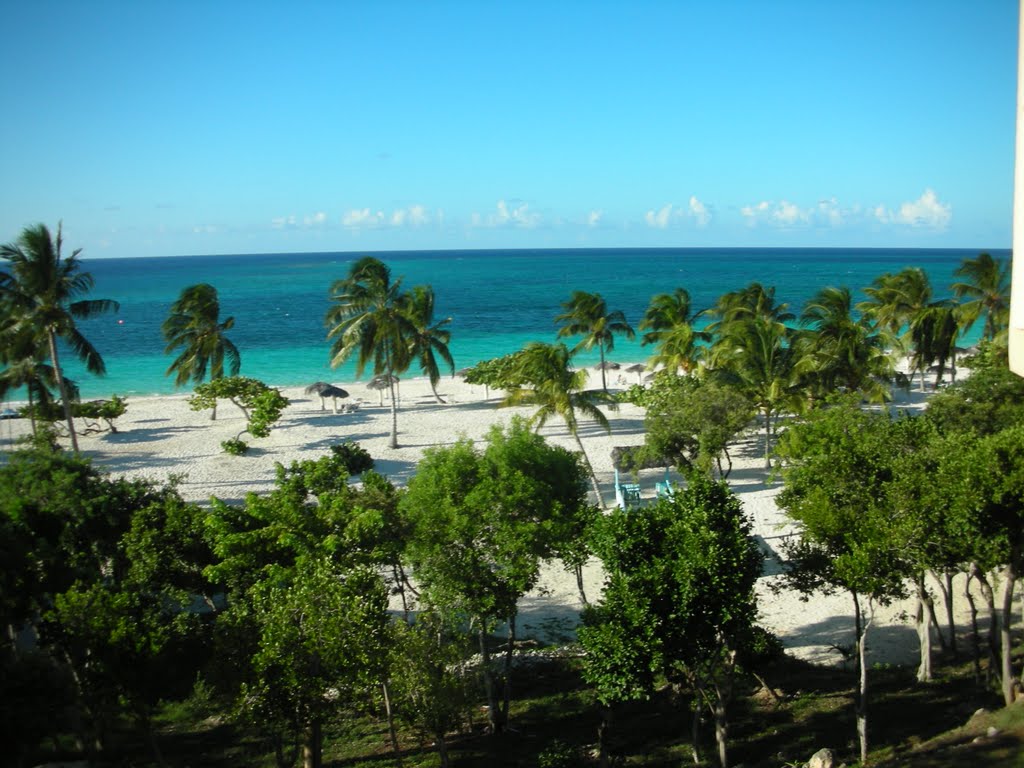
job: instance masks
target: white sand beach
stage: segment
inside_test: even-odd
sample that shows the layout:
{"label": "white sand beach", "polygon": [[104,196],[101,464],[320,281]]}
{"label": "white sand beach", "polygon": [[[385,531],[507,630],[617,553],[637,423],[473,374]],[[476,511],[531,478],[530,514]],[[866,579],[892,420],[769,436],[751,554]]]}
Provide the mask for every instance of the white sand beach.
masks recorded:
{"label": "white sand beach", "polygon": [[[498,408],[500,395],[456,378],[443,379],[438,389],[446,404],[437,404],[425,379],[402,379],[398,420],[400,449],[389,449],[390,406],[362,382],[338,382],[360,406],[354,412],[333,414],[329,399],[323,411],[319,398],[298,388],[281,389],[291,402],[269,437],[257,440],[244,436],[251,446],[246,456],[224,454],[220,441],[236,436],[246,425],[241,413],[229,403],[220,403],[217,420],[188,408],[187,394],[129,399],[127,413],[115,423],[119,432],[82,436],[81,451],[98,466],[117,475],[162,481],[178,476],[180,493],[188,500],[204,503],[212,496],[234,503],[250,492],[265,492],[273,486],[276,464],[324,455],[331,445],[354,439],[374,456],[377,470],[399,484],[409,481],[425,448],[448,445],[463,436],[479,440],[494,423],[506,423],[516,414],[529,416],[530,408]],[[794,592],[775,593],[771,588],[778,580],[780,542],[793,531],[774,502],[782,484],[766,480],[759,434],[751,433],[732,447],[734,466],[729,482],[753,520],[754,532],[768,557],[758,587],[762,623],[780,636],[790,653],[819,663],[836,664],[841,658],[833,646],[853,644],[853,605],[848,595],[816,596],[804,603]],[[520,603],[519,634],[558,637],[557,629],[574,627],[581,607],[574,577],[554,562],[544,568],[539,586]],[[608,412],[611,434],[588,422],[582,425],[581,438],[599,479],[606,504],[615,503],[611,448],[643,443],[643,409],[627,404]],[[916,664],[916,635],[912,622],[917,603],[910,600],[877,610],[868,641],[869,662]],[[30,427],[25,418],[0,421],[0,448],[7,451]],[[560,421],[552,420],[541,432],[550,441],[576,451],[576,445]],[[599,598],[603,572],[594,561],[585,571],[588,598]],[[644,497],[654,497],[654,483],[663,477],[661,469],[641,472],[640,483]],[[918,409],[924,401],[916,386],[911,393],[898,393],[896,406]],[[961,610],[961,631],[966,631],[965,613]],[[962,593],[962,576],[954,586]]]}

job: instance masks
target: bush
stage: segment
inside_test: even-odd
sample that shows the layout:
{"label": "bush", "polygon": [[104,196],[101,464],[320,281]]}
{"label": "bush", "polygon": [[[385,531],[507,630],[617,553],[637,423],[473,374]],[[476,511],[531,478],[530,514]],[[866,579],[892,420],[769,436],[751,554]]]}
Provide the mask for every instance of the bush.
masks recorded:
{"label": "bush", "polygon": [[576,747],[557,738],[538,755],[538,768],[581,768],[585,764],[580,750]]}
{"label": "bush", "polygon": [[374,467],[374,461],[368,451],[355,442],[349,441],[330,448],[333,459],[345,469],[350,476],[358,475]]}
{"label": "bush", "polygon": [[626,389],[618,393],[615,397],[616,401],[622,403],[627,403],[642,407],[646,407],[648,389],[639,384],[633,384]]}
{"label": "bush", "polygon": [[222,442],[221,445],[224,451],[229,454],[239,456],[246,454],[250,447],[242,440],[236,438],[234,439],[229,439]]}

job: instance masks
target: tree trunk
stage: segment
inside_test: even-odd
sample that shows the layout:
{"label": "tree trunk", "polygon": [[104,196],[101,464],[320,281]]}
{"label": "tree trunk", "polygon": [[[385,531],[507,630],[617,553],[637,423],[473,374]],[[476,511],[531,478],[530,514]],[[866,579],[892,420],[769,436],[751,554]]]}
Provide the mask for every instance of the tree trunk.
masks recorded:
{"label": "tree trunk", "polygon": [[395,757],[395,761],[397,768],[402,768],[401,751],[398,742],[393,713],[392,711],[387,680],[385,679],[381,683],[383,697],[390,739]]}
{"label": "tree trunk", "polygon": [[514,653],[514,646],[516,634],[516,615],[514,614],[508,618],[508,624],[509,630],[506,648],[505,659],[503,687],[503,697],[501,717],[501,722],[507,726],[509,715],[511,696],[511,687],[512,665]]}
{"label": "tree trunk", "polygon": [[598,756],[600,768],[608,768],[611,762],[608,745],[609,737],[609,732],[612,726],[613,718],[613,711],[611,706],[602,706],[602,718],[598,728]]}
{"label": "tree trunk", "polygon": [[391,397],[391,425],[390,448],[395,449],[399,448],[397,426],[397,402],[394,379],[389,370],[388,372],[389,380],[389,389]]}
{"label": "tree trunk", "polygon": [[78,443],[73,421],[66,385],[62,371],[60,367],[55,333],[52,328],[47,328],[47,335],[54,372],[56,377],[73,450],[77,454],[79,450]]}
{"label": "tree trunk", "polygon": [[27,389],[31,429],[33,437],[37,437],[38,436],[36,419],[34,411],[34,402],[32,386],[28,385]]}
{"label": "tree trunk", "polygon": [[976,562],[970,565],[970,574],[977,580],[989,614],[989,628],[988,639],[989,662],[986,679],[990,680],[994,669],[1000,665],[999,631],[999,615],[995,606],[994,592],[987,578]]}
{"label": "tree trunk", "polygon": [[151,719],[147,717],[145,720],[145,728],[150,747],[155,763],[159,766],[166,766],[167,764],[164,758],[158,742],[157,734]]}
{"label": "tree trunk", "polygon": [[488,731],[494,736],[502,731],[502,724],[500,720],[500,711],[495,690],[495,683],[490,663],[490,655],[487,645],[484,621],[481,621],[478,633],[481,658],[481,663],[488,709]]}
{"label": "tree trunk", "polygon": [[1012,704],[1016,697],[1017,689],[1016,680],[1013,674],[1011,651],[1012,651],[1011,640],[1012,604],[1017,575],[1014,553],[1011,553],[1011,560],[1006,569],[1005,583],[1003,601],[1003,620],[1000,633],[1001,641],[1001,666],[1002,690],[1006,707]]}
{"label": "tree trunk", "polygon": [[581,440],[577,432],[573,431],[573,435],[577,443],[587,471],[592,483],[592,487],[595,493],[599,506],[603,511],[606,507],[596,475],[591,464],[584,448]]}
{"label": "tree trunk", "polygon": [[439,404],[446,404],[446,401],[443,400],[438,393],[434,382],[430,380],[430,384],[433,395]]}
{"label": "tree trunk", "polygon": [[700,765],[701,761],[700,743],[700,727],[702,704],[699,693],[695,691],[693,700],[691,724],[691,754],[694,765]]}
{"label": "tree trunk", "polygon": [[605,367],[605,356],[604,345],[599,343],[600,363],[600,367],[602,382],[602,389],[607,394],[606,372]]}
{"label": "tree trunk", "polygon": [[980,634],[978,623],[978,612],[975,601],[970,589],[971,576],[969,573],[965,586],[965,596],[970,609],[971,633],[971,644],[974,672],[975,686],[980,688],[981,684]]}
{"label": "tree trunk", "polygon": [[716,696],[713,709],[715,718],[715,731],[719,760],[721,768],[728,768],[727,753],[728,722],[727,717],[727,707],[732,695],[733,680],[736,652],[730,649],[727,653],[727,660],[723,683],[715,683],[715,690]]}
{"label": "tree trunk", "polygon": [[304,768],[322,768],[322,729],[320,719],[314,719],[304,731],[302,749]]}
{"label": "tree trunk", "polygon": [[860,762],[865,765],[867,761],[868,743],[867,680],[866,655],[866,636],[872,622],[874,609],[872,601],[869,597],[869,617],[858,635],[857,646],[860,684],[856,710],[857,730],[860,747]]}
{"label": "tree trunk", "polygon": [[946,646],[955,660],[958,654],[953,598],[953,586],[954,572],[947,568],[942,571],[941,578],[933,571],[933,576],[939,584],[946,615],[948,638],[948,642]]}
{"label": "tree trunk", "polygon": [[918,602],[916,618],[917,630],[919,641],[920,661],[917,676],[918,682],[929,682],[932,678],[932,666],[931,623],[927,604],[931,600],[924,583],[924,573],[918,575],[916,582],[918,594]]}
{"label": "tree trunk", "polygon": [[446,738],[444,732],[437,732],[435,735],[435,741],[437,745],[439,759],[441,768],[449,768],[449,758]]}
{"label": "tree trunk", "polygon": [[584,587],[583,570],[583,564],[578,564],[574,566],[574,572],[581,602],[583,606],[588,606],[589,602],[585,593]]}
{"label": "tree trunk", "polygon": [[771,467],[770,458],[770,450],[772,430],[772,418],[771,420],[772,409],[766,406],[763,410],[765,418],[765,440],[764,447],[765,469],[769,471]]}

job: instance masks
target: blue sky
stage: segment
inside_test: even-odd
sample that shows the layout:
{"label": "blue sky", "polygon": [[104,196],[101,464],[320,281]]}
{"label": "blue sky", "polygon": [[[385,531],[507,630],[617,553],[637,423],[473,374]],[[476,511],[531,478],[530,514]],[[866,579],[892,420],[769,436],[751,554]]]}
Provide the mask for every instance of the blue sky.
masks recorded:
{"label": "blue sky", "polygon": [[293,251],[652,246],[1010,247],[1018,5],[1012,0],[673,2],[100,2],[5,0],[0,6],[5,49],[0,88],[5,117],[0,123],[0,240],[12,241],[26,224],[63,220],[66,242],[88,258]]}

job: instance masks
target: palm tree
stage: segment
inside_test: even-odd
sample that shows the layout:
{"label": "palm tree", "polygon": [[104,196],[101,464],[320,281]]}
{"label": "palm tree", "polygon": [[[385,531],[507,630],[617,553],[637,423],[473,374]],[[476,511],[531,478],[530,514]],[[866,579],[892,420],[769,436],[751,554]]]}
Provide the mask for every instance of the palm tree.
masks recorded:
{"label": "palm tree", "polygon": [[799,369],[812,383],[811,387],[813,395],[823,397],[839,388],[860,392],[871,402],[883,402],[890,397],[889,385],[896,376],[894,362],[886,350],[884,336],[876,332],[864,317],[854,318],[852,293],[848,287],[825,287],[807,302],[800,316],[801,323],[808,328],[798,334],[795,343],[799,348]]}
{"label": "palm tree", "polygon": [[765,425],[764,455],[766,468],[770,467],[770,451],[775,419],[780,413],[800,409],[803,403],[799,385],[798,351],[791,343],[791,332],[783,323],[773,321],[768,314],[737,318],[722,326],[710,355],[710,376],[724,384],[734,386],[747,397],[763,416]]}
{"label": "palm tree", "polygon": [[565,312],[555,317],[555,322],[563,324],[557,333],[558,338],[580,335],[584,336],[573,349],[573,354],[583,349],[589,350],[598,347],[600,355],[602,383],[602,389],[607,392],[605,364],[605,352],[614,349],[614,335],[620,333],[631,339],[636,335],[620,310],[609,312],[601,294],[574,291],[568,301],[561,303]]}
{"label": "palm tree", "polygon": [[0,257],[10,263],[10,271],[0,271],[0,309],[11,323],[10,329],[16,333],[28,329],[44,342],[49,351],[53,372],[61,398],[73,450],[77,453],[79,449],[69,401],[70,393],[60,365],[57,338],[63,340],[91,374],[104,375],[105,367],[101,355],[76,327],[75,321],[118,309],[118,303],[108,299],[82,299],[91,289],[94,282],[90,273],[80,271],[78,256],[82,249],[77,249],[67,258],[62,256],[62,225],[58,225],[56,240],[46,226],[42,223],[24,229],[16,242],[0,246]]}
{"label": "palm tree", "polygon": [[418,360],[422,371],[428,376],[435,399],[440,403],[444,402],[437,392],[436,386],[440,379],[440,374],[437,357],[444,361],[450,373],[454,374],[455,366],[447,345],[450,341],[451,333],[443,327],[452,322],[450,317],[435,323],[433,319],[435,299],[434,291],[429,285],[413,286],[408,296],[408,314],[413,326],[414,332],[410,340],[411,346],[410,354]]}
{"label": "palm tree", "polygon": [[919,372],[922,392],[925,385],[925,373],[931,362],[941,358],[943,362],[951,356],[957,333],[949,333],[949,321],[952,316],[939,317],[953,310],[950,300],[934,300],[930,281],[923,269],[908,267],[896,274],[888,273],[879,276],[865,291],[869,298],[857,306],[874,323],[876,328],[890,335],[911,358],[911,373]]}
{"label": "palm tree", "polygon": [[604,501],[597,478],[583,445],[579,433],[579,418],[593,420],[610,434],[610,426],[607,418],[597,405],[604,404],[614,408],[614,403],[605,391],[583,390],[587,373],[582,370],[573,370],[570,363],[571,353],[564,344],[549,344],[533,341],[516,355],[516,379],[527,383],[510,389],[502,406],[526,404],[540,406],[530,420],[537,431],[553,416],[561,418],[576,442],[588,473],[598,502],[604,508]]}
{"label": "palm tree", "polygon": [[775,286],[767,288],[758,282],[753,282],[743,289],[727,293],[721,296],[715,306],[708,312],[716,317],[716,321],[709,325],[707,331],[713,335],[720,332],[722,328],[732,322],[757,317],[766,319],[781,326],[795,318],[794,314],[788,311],[789,303],[775,303]]}
{"label": "palm tree", "polygon": [[962,282],[953,283],[954,295],[959,299],[970,299],[961,304],[965,333],[983,314],[985,318],[983,338],[990,341],[994,340],[999,332],[1008,327],[1010,286],[1009,266],[1007,262],[998,261],[987,253],[981,253],[975,259],[965,258],[960,266],[953,274],[966,279]]}
{"label": "palm tree", "polygon": [[[27,392],[32,433],[37,435],[36,410],[34,406],[38,402],[43,413],[48,412],[53,402],[52,390],[58,387],[52,366],[45,362],[46,350],[33,329],[27,328],[17,331],[13,329],[13,322],[9,318],[0,328],[0,338],[3,342],[0,346],[0,362],[5,367],[0,374],[0,400],[6,399],[10,392],[23,388]],[[77,399],[78,387],[69,379],[64,380],[72,399]]]}
{"label": "palm tree", "polygon": [[765,464],[770,467],[770,450],[775,418],[785,410],[798,409],[802,404],[799,387],[799,370],[796,364],[798,350],[792,345],[793,335],[786,323],[794,318],[786,303],[775,302],[775,287],[766,288],[756,281],[743,289],[722,295],[712,311],[717,320],[708,327],[715,339],[709,354],[713,377],[723,383],[738,388],[762,414],[765,424]]}
{"label": "palm tree", "polygon": [[401,278],[392,282],[389,268],[374,257],[362,257],[351,266],[347,277],[336,281],[330,288],[330,299],[335,303],[326,313],[327,339],[334,339],[331,349],[331,366],[336,367],[355,355],[357,377],[361,376],[367,364],[372,361],[374,374],[386,374],[391,397],[392,428],[390,446],[397,449],[397,399],[395,393],[396,375],[406,370],[411,362],[411,341],[417,331],[410,317],[408,296],[401,291]]}
{"label": "palm tree", "polygon": [[672,371],[682,368],[687,375],[696,367],[704,352],[701,342],[706,343],[710,341],[710,333],[694,330],[693,323],[703,312],[692,313],[690,294],[680,286],[671,294],[658,294],[653,297],[639,326],[640,330],[646,331],[641,340],[642,345],[657,344],[656,351],[649,362],[649,367],[653,368],[660,364]]}
{"label": "palm tree", "polygon": [[[190,381],[196,384],[203,383],[208,371],[211,380],[224,377],[226,361],[228,377],[238,375],[240,368],[240,355],[236,346],[224,334],[234,326],[234,317],[229,317],[221,323],[219,316],[219,301],[216,289],[208,284],[202,283],[186,287],[170,308],[170,314],[161,326],[162,334],[166,342],[165,354],[169,354],[176,349],[183,348],[164,374],[175,374],[175,387],[181,387]],[[216,419],[215,406],[210,419]]]}

